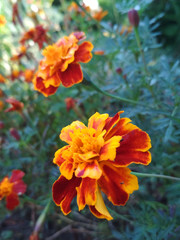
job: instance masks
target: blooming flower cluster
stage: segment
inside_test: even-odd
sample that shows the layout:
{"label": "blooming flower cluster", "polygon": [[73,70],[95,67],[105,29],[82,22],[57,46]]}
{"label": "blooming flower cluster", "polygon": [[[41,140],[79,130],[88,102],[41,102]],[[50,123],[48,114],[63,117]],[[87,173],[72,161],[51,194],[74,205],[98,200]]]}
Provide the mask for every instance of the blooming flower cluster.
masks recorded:
{"label": "blooming flower cluster", "polygon": [[53,162],[59,167],[61,175],[55,182],[53,186],[53,198],[56,205],[60,206],[63,213],[67,214],[71,212],[70,204],[74,197],[77,196],[77,203],[80,211],[88,204],[90,210],[96,217],[111,220],[112,218],[105,205],[102,195],[103,192],[114,205],[125,205],[129,198],[129,194],[138,189],[138,180],[136,176],[131,174],[131,170],[127,167],[132,163],[147,165],[151,162],[151,153],[148,151],[151,147],[151,143],[150,138],[147,133],[131,123],[130,118],[119,118],[123,111],[118,113],[113,117],[109,117],[109,115],[96,113],[89,119],[87,128],[83,123],[76,121],[72,123],[72,124],[62,129],[59,138],[69,144],[56,151]]}
{"label": "blooming flower cluster", "polygon": [[3,200],[1,199],[6,198],[6,205],[7,209],[12,210],[19,205],[19,199],[18,195],[25,193],[26,189],[26,184],[23,182],[22,177],[24,176],[24,172],[23,172],[19,170],[13,170],[10,179],[8,176],[4,177],[2,181],[0,183],[0,200]]}
{"label": "blooming flower cluster", "polygon": [[82,81],[83,79],[83,74],[79,62],[87,63],[91,60],[92,56],[91,52],[94,46],[88,41],[84,41],[83,43],[79,44],[80,40],[84,39],[85,35],[83,32],[75,32],[67,36],[66,36],[58,40],[55,44],[47,46],[43,51],[44,59],[40,62],[38,70],[33,80],[35,90],[39,91],[46,97],[55,93],[62,82],[65,87],[69,87]]}

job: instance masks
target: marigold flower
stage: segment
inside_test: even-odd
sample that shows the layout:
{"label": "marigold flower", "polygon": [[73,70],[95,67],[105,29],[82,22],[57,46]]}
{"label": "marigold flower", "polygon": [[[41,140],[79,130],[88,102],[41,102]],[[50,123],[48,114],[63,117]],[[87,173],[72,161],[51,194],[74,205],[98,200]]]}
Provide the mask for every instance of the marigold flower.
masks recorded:
{"label": "marigold flower", "polygon": [[132,26],[126,26],[124,25],[121,27],[120,34],[121,35],[125,34],[126,35],[132,32],[133,28]]}
{"label": "marigold flower", "polygon": [[13,98],[10,98],[6,99],[6,102],[11,104],[13,106],[5,110],[5,112],[16,111],[20,113],[21,113],[24,106],[25,105],[21,102]]}
{"label": "marigold flower", "polygon": [[12,69],[11,75],[8,77],[13,81],[21,76],[22,72],[18,70],[14,69],[13,71]]}
{"label": "marigold flower", "polygon": [[47,33],[46,35],[47,29],[45,29],[42,25],[38,25],[34,28],[31,28],[29,31],[25,32],[21,39],[20,38],[20,43],[23,44],[27,41],[31,39],[32,40],[38,44],[40,50],[43,46],[43,43],[46,42],[47,42]]}
{"label": "marigold flower", "polygon": [[6,24],[6,20],[4,16],[2,15],[0,15],[0,27],[4,26]]}
{"label": "marigold flower", "polygon": [[5,83],[6,79],[0,74],[0,83]]}
{"label": "marigold flower", "polygon": [[23,74],[26,82],[31,83],[33,79],[34,74],[34,70],[26,69]]}
{"label": "marigold flower", "polygon": [[103,11],[103,9],[100,9],[100,10],[93,13],[92,16],[92,17],[98,21],[101,21],[108,13],[108,11]]}
{"label": "marigold flower", "polygon": [[[74,13],[79,14],[83,17],[85,16],[85,12],[79,7],[77,3],[73,2],[69,5],[69,6],[67,10],[70,12],[76,12]],[[85,11],[90,12],[90,7],[85,5],[86,4],[82,4],[82,7]]]}
{"label": "marigold flower", "polygon": [[85,205],[89,206],[90,210],[96,217],[111,220],[112,218],[106,207],[102,195],[102,191],[114,205],[125,205],[129,198],[129,195],[139,188],[138,184],[138,180],[136,176],[130,174],[131,172],[128,166],[132,163],[147,165],[151,162],[151,153],[148,151],[151,147],[151,143],[149,135],[136,126],[132,124],[130,118],[120,118],[122,111],[117,113],[114,117],[109,117],[109,115],[96,113],[90,118],[87,127],[82,123],[78,121],[73,122],[72,124],[62,129],[59,138],[69,144],[56,151],[53,162],[58,165],[61,173],[60,177],[55,182],[52,189],[53,193],[53,199],[56,205],[60,206],[63,213],[67,214],[71,212],[70,204],[74,197],[77,196],[77,203],[80,210],[84,209]]}
{"label": "marigold flower", "polygon": [[40,63],[38,70],[33,80],[35,90],[39,91],[46,97],[55,93],[61,83],[66,87],[71,87],[71,86],[80,82],[83,80],[83,74],[79,62],[87,63],[91,60],[92,56],[91,52],[94,46],[88,41],[78,44],[80,39],[84,38],[84,33],[80,32],[76,32],[71,34],[60,39],[59,41],[52,45],[47,46],[43,51],[44,59]]}
{"label": "marigold flower", "polygon": [[20,45],[19,53],[11,57],[11,60],[14,61],[20,60],[20,58],[24,56],[26,53],[26,48],[23,44],[21,47]]}
{"label": "marigold flower", "polygon": [[4,102],[0,100],[0,112],[4,107]]}
{"label": "marigold flower", "polygon": [[10,210],[12,210],[19,205],[19,200],[18,195],[25,193],[27,185],[23,182],[22,177],[24,176],[24,172],[23,172],[20,170],[13,170],[10,179],[7,175],[0,183],[0,200],[2,200],[5,196],[6,200],[6,208]]}
{"label": "marigold flower", "polygon": [[102,50],[95,50],[93,53],[96,55],[104,55],[104,51]]}

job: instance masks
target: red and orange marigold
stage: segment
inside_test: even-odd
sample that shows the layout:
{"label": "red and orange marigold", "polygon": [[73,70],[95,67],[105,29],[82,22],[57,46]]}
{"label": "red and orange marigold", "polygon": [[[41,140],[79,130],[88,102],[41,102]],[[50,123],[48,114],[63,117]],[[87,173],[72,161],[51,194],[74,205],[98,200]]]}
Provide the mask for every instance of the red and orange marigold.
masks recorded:
{"label": "red and orange marigold", "polygon": [[72,123],[72,124],[62,129],[59,138],[69,144],[56,151],[53,162],[58,165],[61,173],[60,177],[55,182],[53,185],[53,198],[56,205],[60,206],[63,213],[67,214],[71,212],[70,204],[74,197],[77,196],[77,203],[80,211],[88,204],[90,210],[96,217],[111,220],[112,218],[106,207],[102,195],[102,191],[114,205],[125,205],[129,198],[129,195],[139,188],[138,184],[138,180],[136,176],[131,174],[131,170],[127,167],[132,163],[147,165],[151,162],[151,153],[148,151],[151,147],[151,141],[149,135],[136,126],[132,124],[130,118],[120,118],[122,111],[117,113],[114,117],[109,117],[109,115],[96,113],[89,119],[87,128],[83,123],[76,121]]}
{"label": "red and orange marigold", "polygon": [[44,59],[40,63],[38,70],[33,80],[35,90],[39,91],[46,97],[55,93],[62,82],[64,87],[70,87],[75,84],[80,83],[83,79],[83,74],[79,62],[87,63],[91,60],[92,56],[91,52],[94,46],[88,41],[84,41],[83,43],[79,44],[80,40],[84,39],[84,32],[76,32],[71,34],[60,39],[55,44],[47,46],[43,51]]}
{"label": "red and orange marigold", "polygon": [[8,176],[4,177],[2,181],[0,183],[0,200],[3,200],[1,199],[6,198],[6,205],[7,209],[12,210],[19,205],[19,199],[18,195],[25,193],[27,185],[23,182],[22,177],[24,176],[24,172],[23,172],[19,170],[13,170],[10,179]]}
{"label": "red and orange marigold", "polygon": [[13,106],[5,110],[5,112],[16,111],[20,113],[22,113],[22,108],[23,110],[24,104],[23,103],[13,98],[10,98],[6,99],[6,102],[12,105]]}

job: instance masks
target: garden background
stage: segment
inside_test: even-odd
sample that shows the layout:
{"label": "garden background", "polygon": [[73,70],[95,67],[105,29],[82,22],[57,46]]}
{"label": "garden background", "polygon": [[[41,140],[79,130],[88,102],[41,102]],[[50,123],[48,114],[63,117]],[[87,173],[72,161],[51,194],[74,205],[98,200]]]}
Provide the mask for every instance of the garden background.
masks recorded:
{"label": "garden background", "polygon": [[[155,177],[138,177],[139,185],[139,190],[134,192],[125,206],[115,206],[107,201],[106,205],[114,219],[110,221],[95,218],[87,208],[79,213],[75,198],[71,204],[72,212],[66,217],[52,200],[52,185],[59,176],[59,168],[52,162],[55,151],[64,146],[64,142],[59,139],[60,130],[74,121],[79,120],[87,124],[88,118],[96,112],[107,113],[112,116],[120,110],[124,110],[123,117],[128,117],[139,127],[150,135],[152,146],[150,150],[152,155],[152,162],[149,166],[137,165],[131,165],[130,170],[143,173],[167,175],[173,177],[180,177],[180,154],[179,150],[180,130],[179,126],[180,122],[180,66],[179,62],[180,40],[180,2],[176,0],[162,0],[158,1],[148,0],[99,0],[99,8],[95,4],[88,9],[81,1],[49,0],[1,0],[0,5],[0,157],[1,180],[15,169],[20,169],[25,173],[23,180],[27,186],[26,193],[19,197],[20,205],[12,211],[6,210],[4,198],[0,202],[0,239],[5,240],[44,239],[42,240],[65,239],[79,240],[87,239],[92,240],[109,239],[131,239],[135,240],[150,239],[162,240],[167,239],[180,239],[180,182],[171,179]],[[46,97],[41,93],[35,90],[32,81],[34,75],[42,58],[42,50],[47,46],[56,42],[61,38],[77,31],[85,32],[86,40],[94,44],[92,61],[80,64],[84,74],[83,81],[68,88],[61,85],[53,95]],[[9,98],[13,98],[24,104],[21,110],[15,111],[6,111],[10,106]],[[40,32],[37,38],[30,37],[23,42],[24,33],[38,26]],[[129,22],[128,13],[131,9],[136,9],[139,19],[135,16],[134,22]],[[88,1],[92,3],[97,1]]]}

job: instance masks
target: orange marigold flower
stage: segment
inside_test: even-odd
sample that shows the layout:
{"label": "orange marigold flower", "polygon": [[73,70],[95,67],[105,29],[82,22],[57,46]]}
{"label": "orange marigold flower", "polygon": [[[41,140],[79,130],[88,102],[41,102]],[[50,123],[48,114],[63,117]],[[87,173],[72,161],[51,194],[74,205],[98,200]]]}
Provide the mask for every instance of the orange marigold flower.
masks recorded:
{"label": "orange marigold flower", "polygon": [[19,53],[11,57],[12,62],[13,61],[17,61],[18,60],[26,54],[26,50],[27,50],[25,46],[23,44],[21,47],[20,45]]}
{"label": "orange marigold flower", "polygon": [[0,83],[5,83],[6,79],[0,74]]}
{"label": "orange marigold flower", "polygon": [[98,21],[101,21],[108,13],[108,11],[103,11],[103,9],[100,9],[100,10],[93,13],[92,16],[92,17]]}
{"label": "orange marigold flower", "polygon": [[87,128],[83,123],[76,121],[72,123],[72,124],[62,129],[59,138],[69,144],[56,151],[53,162],[58,165],[61,173],[60,177],[55,182],[52,189],[53,193],[53,198],[56,205],[60,206],[63,213],[67,214],[71,212],[70,204],[74,197],[77,196],[77,203],[80,210],[84,209],[85,205],[89,206],[90,210],[96,217],[111,220],[112,218],[106,207],[102,195],[102,191],[114,205],[125,205],[129,198],[129,195],[139,188],[138,184],[138,180],[136,176],[130,174],[131,172],[128,166],[132,163],[147,165],[151,162],[151,153],[148,151],[151,147],[151,141],[149,135],[136,126],[132,124],[130,118],[120,118],[122,111],[117,113],[114,117],[109,117],[109,115],[96,113],[89,119]]}
{"label": "orange marigold flower", "polygon": [[120,34],[121,35],[125,34],[126,35],[132,32],[133,28],[132,26],[126,26],[124,25],[121,27]]}
{"label": "orange marigold flower", "polygon": [[93,53],[96,55],[104,55],[104,51],[102,50],[95,50]]}
{"label": "orange marigold flower", "polygon": [[30,40],[32,40],[38,44],[40,50],[43,46],[43,43],[46,42],[47,42],[47,33],[46,35],[47,29],[45,29],[42,25],[38,25],[34,28],[31,28],[29,31],[25,32],[21,39],[20,38],[20,43],[23,44],[27,41]]}
{"label": "orange marigold flower", "polygon": [[19,170],[13,170],[10,179],[7,175],[0,183],[0,200],[2,200],[5,196],[6,200],[6,208],[10,210],[12,210],[19,205],[19,200],[18,195],[25,193],[27,185],[22,181],[22,177],[24,176],[24,172],[23,172]]}
{"label": "orange marigold flower", "polygon": [[83,74],[79,62],[87,63],[91,60],[92,56],[91,52],[93,48],[93,44],[88,41],[83,42],[79,45],[79,41],[84,38],[84,33],[80,32],[76,32],[71,34],[60,39],[59,41],[52,45],[47,46],[43,51],[44,59],[40,63],[38,70],[33,80],[35,90],[39,91],[46,97],[55,93],[62,82],[65,87],[70,87],[75,84],[80,83],[83,79]]}
{"label": "orange marigold flower", "polygon": [[26,82],[31,83],[34,75],[34,70],[26,69],[23,74]]}
{"label": "orange marigold flower", "polygon": [[[76,12],[74,13],[79,14],[83,17],[85,16],[85,12],[79,7],[77,3],[73,2],[69,5],[68,10],[70,12]],[[90,7],[85,5],[86,4],[82,4],[82,7],[85,11],[90,12]]]}
{"label": "orange marigold flower", "polygon": [[0,112],[4,107],[4,102],[0,100]]}
{"label": "orange marigold flower", "polygon": [[18,70],[14,69],[13,71],[12,69],[11,75],[8,77],[13,81],[21,76],[22,72]]}
{"label": "orange marigold flower", "polygon": [[4,16],[2,15],[0,15],[0,27],[4,26],[6,24],[6,20]]}
{"label": "orange marigold flower", "polygon": [[25,105],[21,102],[13,98],[10,98],[6,99],[6,102],[11,104],[13,106],[5,110],[5,112],[16,111],[20,113],[21,113],[24,106]]}

